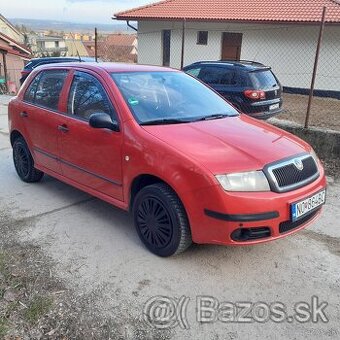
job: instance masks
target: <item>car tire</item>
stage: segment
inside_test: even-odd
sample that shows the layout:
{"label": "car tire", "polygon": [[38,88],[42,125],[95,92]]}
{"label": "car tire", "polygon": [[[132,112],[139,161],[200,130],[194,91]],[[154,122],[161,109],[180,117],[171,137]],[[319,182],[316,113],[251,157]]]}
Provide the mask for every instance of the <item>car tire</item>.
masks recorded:
{"label": "car tire", "polygon": [[134,221],[137,232],[144,245],[153,253],[162,257],[166,257],[179,254],[187,249],[192,243],[191,232],[187,215],[183,205],[176,193],[165,183],[158,183],[145,187],[139,191],[134,201],[133,208]]}
{"label": "car tire", "polygon": [[35,182],[39,182],[43,177],[44,173],[34,167],[34,161],[28,146],[23,137],[18,137],[13,144],[13,159],[15,168],[18,175],[22,181],[29,183]]}

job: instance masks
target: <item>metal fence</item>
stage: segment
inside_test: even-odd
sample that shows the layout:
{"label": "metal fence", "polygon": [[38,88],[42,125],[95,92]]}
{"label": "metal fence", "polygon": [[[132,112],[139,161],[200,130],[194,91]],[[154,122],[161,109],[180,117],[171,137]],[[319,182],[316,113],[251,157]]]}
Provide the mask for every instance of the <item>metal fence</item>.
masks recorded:
{"label": "metal fence", "polygon": [[[199,60],[218,60],[232,57],[259,62],[271,67],[283,86],[284,113],[279,114],[276,118],[298,123],[308,128],[313,126],[326,129],[340,130],[340,26],[325,24],[323,20],[324,16],[323,9],[320,7],[320,23],[313,25],[302,25],[234,24],[185,22],[158,22],[153,24],[141,22],[138,28],[138,63],[145,64],[164,65],[180,69],[185,66]],[[132,61],[122,59],[117,56],[109,57],[106,46],[98,47],[98,57],[104,60],[117,61]],[[229,48],[224,48],[224,39],[229,39]],[[238,46],[237,33],[241,42]]]}

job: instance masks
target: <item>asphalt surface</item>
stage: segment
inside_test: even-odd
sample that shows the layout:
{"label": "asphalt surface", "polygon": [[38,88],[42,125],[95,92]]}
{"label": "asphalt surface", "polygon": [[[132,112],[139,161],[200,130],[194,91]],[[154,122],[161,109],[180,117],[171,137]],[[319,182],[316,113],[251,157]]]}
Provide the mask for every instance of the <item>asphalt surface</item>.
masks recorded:
{"label": "asphalt surface", "polygon": [[[340,180],[330,179],[326,206],[320,219],[308,228],[295,235],[271,243],[245,247],[193,246],[186,252],[176,257],[165,259],[154,256],[143,247],[134,229],[131,217],[126,213],[48,176],[36,184],[27,184],[20,181],[13,168],[7,125],[7,97],[0,96],[0,211],[6,211],[14,220],[28,221],[27,226],[20,232],[19,241],[36,243],[55,264],[54,270],[67,286],[80,294],[96,293],[96,305],[101,307],[103,314],[111,316],[124,331],[124,339],[212,339],[340,339]],[[328,304],[323,311],[328,320],[299,320],[290,318],[276,322],[260,314],[267,309],[263,305],[247,306],[247,315],[233,321],[221,312],[227,310],[227,304],[215,319],[210,316],[218,314],[206,308],[206,315],[199,296],[210,297],[220,302],[279,303],[286,305],[289,316],[294,316],[293,308],[296,303],[305,302],[310,304],[313,296],[317,297],[320,304],[324,301]],[[144,321],[143,310],[148,315],[153,313],[155,323],[152,327]],[[163,306],[175,306],[179,316],[172,318],[167,317],[170,309]],[[157,296],[167,297],[162,304],[152,299]],[[160,327],[168,325],[174,328],[156,332]],[[163,312],[164,322],[159,321]]]}

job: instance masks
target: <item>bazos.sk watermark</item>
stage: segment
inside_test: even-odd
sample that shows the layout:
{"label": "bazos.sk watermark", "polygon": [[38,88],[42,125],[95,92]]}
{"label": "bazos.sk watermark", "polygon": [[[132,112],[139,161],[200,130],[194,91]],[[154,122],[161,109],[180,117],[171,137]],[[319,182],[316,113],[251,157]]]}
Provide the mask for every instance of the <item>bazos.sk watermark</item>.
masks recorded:
{"label": "bazos.sk watermark", "polygon": [[329,321],[326,314],[326,310],[328,303],[324,301],[321,302],[317,296],[312,296],[310,301],[301,301],[294,304],[289,310],[285,303],[278,301],[268,303],[260,301],[256,302],[244,301],[235,302],[225,301],[220,301],[214,297],[210,296],[197,296],[194,304],[189,297],[183,296],[177,299],[165,296],[156,296],[149,299],[144,305],[143,316],[144,320],[152,327],[159,329],[163,329],[179,327],[183,329],[189,329],[188,313],[190,309],[195,313],[196,322],[201,323],[213,323],[217,322],[226,323],[251,323],[256,322],[261,323],[270,322],[279,323],[286,322],[291,323],[295,322],[302,323],[306,323],[310,322],[315,323],[321,322],[326,323]]}

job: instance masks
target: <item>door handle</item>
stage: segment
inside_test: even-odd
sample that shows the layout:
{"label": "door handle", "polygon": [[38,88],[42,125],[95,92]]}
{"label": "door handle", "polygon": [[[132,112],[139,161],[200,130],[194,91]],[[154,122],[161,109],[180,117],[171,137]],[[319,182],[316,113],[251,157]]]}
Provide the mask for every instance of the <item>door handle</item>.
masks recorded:
{"label": "door handle", "polygon": [[28,117],[28,113],[24,111],[20,113],[20,117],[24,118]]}
{"label": "door handle", "polygon": [[69,131],[69,129],[66,124],[63,124],[58,126],[58,130],[62,132],[66,132],[65,133]]}

